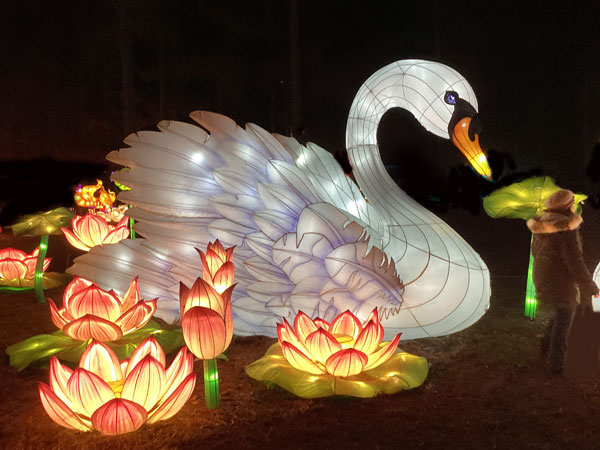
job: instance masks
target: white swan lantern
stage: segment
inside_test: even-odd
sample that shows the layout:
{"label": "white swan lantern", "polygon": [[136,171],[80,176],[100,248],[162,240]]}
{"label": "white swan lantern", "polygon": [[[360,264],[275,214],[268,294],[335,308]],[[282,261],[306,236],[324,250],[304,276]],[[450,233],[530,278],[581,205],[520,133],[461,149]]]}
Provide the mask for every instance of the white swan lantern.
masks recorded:
{"label": "white swan lantern", "polygon": [[[131,169],[113,173],[113,180],[132,188],[119,194],[120,200],[134,206],[127,213],[136,220],[135,230],[145,237],[95,249],[77,259],[68,272],[90,279],[102,286],[124,292],[132,276],[138,276],[143,298],[159,297],[157,316],[171,322],[179,320],[179,281],[189,285],[201,274],[201,262],[196,251],[218,238],[226,247],[236,246],[234,257],[237,284],[232,301],[235,329],[237,335],[261,334],[275,337],[277,321],[293,318],[299,310],[327,320],[348,309],[362,321],[377,306],[388,339],[400,332],[405,339],[445,335],[462,330],[475,322],[488,310],[490,293],[489,272],[479,255],[449,226],[402,192],[385,171],[376,143],[377,126],[384,113],[394,106],[409,110],[428,131],[471,149],[477,142],[477,136],[469,126],[478,105],[469,83],[457,71],[438,63],[408,59],[388,65],[371,76],[359,90],[350,110],[346,139],[353,172],[363,192],[346,176],[331,154],[311,142],[303,147],[295,139],[271,134],[251,123],[242,129],[229,118],[209,112],[193,112],[190,117],[203,127],[179,122],[161,121],[158,132],[143,131],[126,137],[127,148],[109,153],[107,159]],[[486,177],[490,173],[482,152],[469,160]],[[466,125],[461,144],[456,137]],[[469,117],[456,117],[461,108]]]}

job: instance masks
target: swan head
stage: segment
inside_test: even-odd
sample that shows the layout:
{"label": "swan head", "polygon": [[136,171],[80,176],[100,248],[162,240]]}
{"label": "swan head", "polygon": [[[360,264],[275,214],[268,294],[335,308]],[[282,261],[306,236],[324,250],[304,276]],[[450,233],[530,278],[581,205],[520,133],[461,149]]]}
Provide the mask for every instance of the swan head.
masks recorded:
{"label": "swan head", "polygon": [[491,179],[491,171],[486,157],[479,144],[479,121],[477,113],[478,104],[474,91],[465,78],[457,71],[450,67],[440,63],[421,60],[402,60],[383,67],[372,75],[360,88],[350,109],[346,135],[346,144],[350,155],[358,148],[368,146],[377,146],[376,138],[378,125],[385,112],[392,108],[398,107],[409,111],[425,129],[437,136],[451,140],[463,154],[476,172],[487,179]]}
{"label": "swan head", "polygon": [[481,131],[481,123],[476,109],[467,101],[461,98],[458,92],[451,90],[444,93],[444,102],[454,107],[454,111],[448,124],[448,134],[454,144],[461,152],[476,172],[487,180],[491,180],[492,173],[486,156],[479,143],[479,135]]}

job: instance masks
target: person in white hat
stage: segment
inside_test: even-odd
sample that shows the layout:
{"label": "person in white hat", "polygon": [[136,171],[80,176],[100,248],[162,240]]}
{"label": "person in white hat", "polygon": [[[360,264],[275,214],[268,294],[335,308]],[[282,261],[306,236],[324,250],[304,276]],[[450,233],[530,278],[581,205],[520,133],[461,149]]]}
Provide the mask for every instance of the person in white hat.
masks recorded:
{"label": "person in white hat", "polygon": [[579,228],[583,221],[582,217],[575,212],[574,194],[569,190],[560,190],[551,195],[545,202],[545,210],[542,215],[528,220],[527,225],[533,234],[532,254],[534,258],[533,277],[537,299],[555,308],[555,313],[547,328],[541,344],[542,355],[549,357],[550,368],[553,373],[562,373],[564,366],[567,339],[576,308],[580,301],[591,302],[591,296],[598,296],[600,292],[584,262]]}

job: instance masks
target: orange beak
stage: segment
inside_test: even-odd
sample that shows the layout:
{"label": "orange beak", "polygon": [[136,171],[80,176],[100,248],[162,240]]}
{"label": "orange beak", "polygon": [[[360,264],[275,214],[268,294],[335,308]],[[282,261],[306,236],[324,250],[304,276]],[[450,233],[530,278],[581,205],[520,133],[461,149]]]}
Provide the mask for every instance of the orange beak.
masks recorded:
{"label": "orange beak", "polygon": [[452,140],[454,144],[463,154],[476,172],[488,180],[491,180],[491,170],[486,156],[480,146],[479,141],[479,135],[475,134],[475,139],[471,140],[468,132],[471,121],[471,118],[467,117],[459,121],[455,126],[453,131]]}

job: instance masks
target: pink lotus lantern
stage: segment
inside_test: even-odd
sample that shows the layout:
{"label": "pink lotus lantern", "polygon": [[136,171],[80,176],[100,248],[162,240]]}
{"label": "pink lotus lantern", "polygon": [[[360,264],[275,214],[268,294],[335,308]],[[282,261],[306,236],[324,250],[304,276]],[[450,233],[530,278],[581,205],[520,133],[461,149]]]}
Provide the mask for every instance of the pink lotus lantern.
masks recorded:
{"label": "pink lotus lantern", "polygon": [[168,419],[180,411],[193,392],[196,376],[193,370],[193,357],[184,346],[176,356],[170,367],[166,368],[165,353],[153,336],[140,343],[129,359],[120,362],[113,350],[101,342],[93,340],[81,356],[79,367],[73,370],[61,364],[56,357],[52,357],[50,363],[49,385],[40,382],[38,388],[43,407],[54,422],[67,428],[85,431],[96,430],[106,435],[117,435],[135,431],[145,423],[149,424]]}
{"label": "pink lotus lantern", "polygon": [[284,356],[291,365],[299,370],[319,375],[327,373],[334,376],[347,377],[352,376],[381,365],[391,357],[397,348],[400,338],[400,334],[396,335],[394,339],[380,347],[384,332],[382,324],[380,324],[377,309],[374,309],[368,318],[365,326],[349,311],[339,314],[330,324],[318,318],[314,321],[303,312],[298,313],[294,322],[294,328],[284,319],[283,325],[278,323],[277,332]]}
{"label": "pink lotus lantern", "polygon": [[218,375],[216,358],[228,348],[231,342],[233,334],[233,324],[231,304],[231,296],[233,289],[234,267],[232,261],[233,247],[225,249],[218,240],[214,243],[209,243],[206,254],[197,249],[202,261],[204,279],[198,278],[190,289],[181,282],[180,287],[180,299],[183,336],[187,346],[196,356],[204,361],[204,374],[206,406],[211,409],[219,407]]}
{"label": "pink lotus lantern", "polygon": [[128,217],[123,217],[116,226],[108,224],[107,220],[97,215],[91,214],[87,214],[84,216],[75,216],[71,222],[72,231],[61,226],[61,229],[70,244],[75,247],[88,252],[93,247],[99,245],[116,243],[129,237],[129,230],[127,226]]}
{"label": "pink lotus lantern", "polygon": [[378,312],[375,308],[363,324],[349,311],[342,312],[329,323],[319,318],[313,320],[303,312],[297,312],[293,327],[285,320],[277,328],[278,341],[269,348],[264,356],[246,367],[246,372],[251,378],[276,384],[301,397],[314,398],[336,395],[363,397],[372,397],[382,393],[390,394],[420,386],[427,377],[428,363],[424,358],[404,352],[397,348],[401,334],[388,342],[381,342],[385,332],[379,320]]}
{"label": "pink lotus lantern", "polygon": [[[35,274],[36,264],[39,252],[39,246],[29,256],[26,252],[12,248],[0,249],[0,284],[11,284],[8,280],[15,280],[13,284],[17,284],[21,285],[23,280],[30,280],[32,284]],[[51,261],[51,258],[44,258],[42,272],[46,271]]]}
{"label": "pink lotus lantern", "polygon": [[65,289],[63,299],[63,307],[59,310],[52,299],[48,299],[52,319],[53,323],[67,335],[74,339],[81,340],[95,339],[101,341],[114,341],[141,328],[149,321],[156,310],[156,299],[145,301],[141,300],[139,290],[137,277],[131,282],[128,290],[123,298],[119,298],[114,291],[104,291],[92,282],[84,278],[76,277]]}

